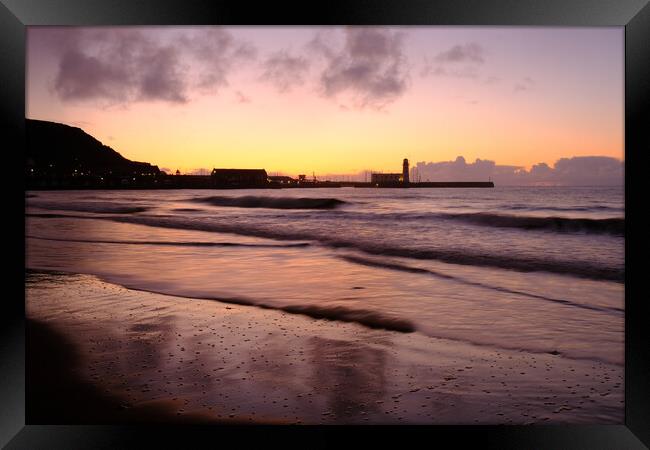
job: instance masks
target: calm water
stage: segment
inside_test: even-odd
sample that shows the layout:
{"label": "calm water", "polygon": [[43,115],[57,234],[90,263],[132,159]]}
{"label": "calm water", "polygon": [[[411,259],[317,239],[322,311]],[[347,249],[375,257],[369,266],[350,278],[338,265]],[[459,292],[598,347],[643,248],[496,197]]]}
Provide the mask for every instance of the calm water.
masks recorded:
{"label": "calm water", "polygon": [[94,274],[126,287],[192,298],[218,299],[357,323],[361,326],[420,333],[489,347],[537,353],[556,352],[563,358],[588,359],[623,365],[624,269],[624,201],[622,188],[503,188],[487,189],[312,189],[212,191],[206,190],[28,192],[27,197],[27,265],[31,268]]}

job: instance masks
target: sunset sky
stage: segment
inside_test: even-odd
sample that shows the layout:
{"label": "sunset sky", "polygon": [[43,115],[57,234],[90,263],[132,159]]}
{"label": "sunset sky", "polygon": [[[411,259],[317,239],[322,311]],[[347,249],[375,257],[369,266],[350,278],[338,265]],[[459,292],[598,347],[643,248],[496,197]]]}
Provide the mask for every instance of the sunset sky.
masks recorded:
{"label": "sunset sky", "polygon": [[455,160],[461,154],[468,162],[479,158],[527,168],[544,161],[552,166],[559,158],[581,156],[624,157],[624,28],[414,27],[377,28],[309,27],[166,27],[80,28],[28,27],[26,117],[76,125],[128,158],[180,171],[217,167],[264,168],[270,172],[297,173],[354,173],[363,170],[400,171],[402,158],[430,162]]}

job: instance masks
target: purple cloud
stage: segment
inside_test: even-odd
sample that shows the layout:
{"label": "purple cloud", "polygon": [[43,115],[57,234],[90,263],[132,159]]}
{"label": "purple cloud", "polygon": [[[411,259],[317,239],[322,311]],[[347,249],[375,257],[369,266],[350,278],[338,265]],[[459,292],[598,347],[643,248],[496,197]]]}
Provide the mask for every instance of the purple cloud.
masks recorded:
{"label": "purple cloud", "polygon": [[177,50],[170,47],[158,48],[149,55],[143,57],[142,62],[144,66],[140,75],[139,86],[139,98],[146,100],[163,100],[182,103],[187,102],[185,81],[181,69],[179,68]]}
{"label": "purple cloud", "polygon": [[411,176],[413,180],[432,181],[481,181],[490,179],[498,185],[537,185],[541,184],[554,185],[622,185],[624,181],[624,163],[618,159],[609,157],[589,156],[566,158],[560,158],[552,168],[545,163],[536,164],[528,172],[524,167],[504,165],[498,165],[493,161],[477,159],[472,163],[467,163],[463,157],[459,156],[454,161],[436,162],[419,162],[413,167]]}
{"label": "purple cloud", "polygon": [[450,68],[452,67],[436,66],[434,67],[427,63],[420,74],[425,77],[430,75],[439,76],[448,76],[458,78],[464,78],[477,79],[479,76],[478,69],[472,66],[458,67]]}
{"label": "purple cloud", "polygon": [[92,56],[88,56],[76,50],[70,50],[64,54],[60,62],[58,74],[55,81],[55,90],[63,100],[81,100],[94,97],[101,97],[116,100],[121,100],[125,99],[124,85],[130,82],[130,77],[124,68],[112,66],[105,63],[100,59]]}
{"label": "purple cloud", "polygon": [[141,101],[163,101],[173,103],[186,103],[193,89],[215,90],[228,84],[228,75],[239,63],[254,59],[257,49],[248,43],[235,39],[227,30],[212,27],[206,28],[177,30],[175,34],[161,33],[156,28],[135,30],[126,28],[92,29],[65,29],[35,30],[34,38],[41,41],[50,40],[43,46],[58,59],[58,70],[52,86],[55,93],[64,101],[99,101],[111,104]]}
{"label": "purple cloud", "polygon": [[198,74],[198,86],[203,89],[212,90],[228,85],[228,75],[237,64],[253,60],[257,57],[257,49],[250,43],[236,40],[230,32],[221,28],[212,27],[203,28],[181,35],[178,40],[180,48],[194,57],[194,61],[199,63],[200,70]]}
{"label": "purple cloud", "polygon": [[440,63],[461,63],[482,64],[485,62],[484,57],[484,49],[478,43],[468,43],[463,45],[456,45],[447,50],[440,53],[436,56],[435,60]]}
{"label": "purple cloud", "polygon": [[346,29],[343,46],[337,50],[319,34],[309,46],[325,58],[326,64],[320,75],[320,88],[324,96],[333,98],[343,93],[349,93],[353,98],[354,106],[360,108],[369,107],[380,108],[395,100],[405,92],[408,85],[409,75],[403,48],[404,33],[390,31],[384,28],[366,27],[351,27]]}
{"label": "purple cloud", "polygon": [[285,50],[282,50],[273,54],[266,59],[263,64],[263,73],[259,79],[272,83],[279,92],[287,92],[291,90],[293,86],[304,84],[306,74],[309,69],[310,63],[306,58],[298,56],[293,56]]}
{"label": "purple cloud", "polygon": [[421,72],[421,76],[425,77],[430,75],[437,76],[447,76],[459,78],[466,78],[477,79],[479,76],[479,68],[485,61],[485,49],[476,42],[453,46],[447,50],[439,53],[432,59],[425,57],[425,64]]}

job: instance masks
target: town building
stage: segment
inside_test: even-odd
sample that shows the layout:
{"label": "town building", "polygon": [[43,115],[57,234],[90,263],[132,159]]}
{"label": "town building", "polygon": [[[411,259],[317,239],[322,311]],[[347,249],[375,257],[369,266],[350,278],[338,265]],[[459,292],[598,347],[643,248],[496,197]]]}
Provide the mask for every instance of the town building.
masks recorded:
{"label": "town building", "polygon": [[403,161],[403,169],[402,173],[371,173],[371,184],[376,186],[387,185],[406,185],[410,183],[409,176],[409,161],[405,158]]}
{"label": "town building", "polygon": [[296,184],[298,180],[288,176],[269,176],[268,179],[269,183],[273,183],[285,185],[291,185]]}
{"label": "town building", "polygon": [[263,169],[218,169],[214,168],[211,174],[212,179],[215,187],[263,187],[268,185],[268,179],[267,172]]}
{"label": "town building", "polygon": [[371,173],[371,184],[396,184],[402,182],[403,176],[401,173]]}

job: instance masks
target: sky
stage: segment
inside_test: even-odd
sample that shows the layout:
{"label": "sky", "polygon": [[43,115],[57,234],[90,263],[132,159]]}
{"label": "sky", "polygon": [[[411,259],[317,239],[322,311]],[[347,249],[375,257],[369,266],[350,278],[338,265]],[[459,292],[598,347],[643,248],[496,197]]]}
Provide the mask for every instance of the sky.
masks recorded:
{"label": "sky", "polygon": [[534,27],[207,27],[27,27],[26,116],[77,126],[130,159],[188,173],[203,168],[263,168],[272,173],[358,174],[367,171],[400,172],[403,157],[434,178],[441,167],[471,168],[492,166],[497,172],[505,167],[514,174],[550,173],[568,160],[573,167],[594,174],[621,164],[624,157],[624,29],[620,27],[578,28]]}

